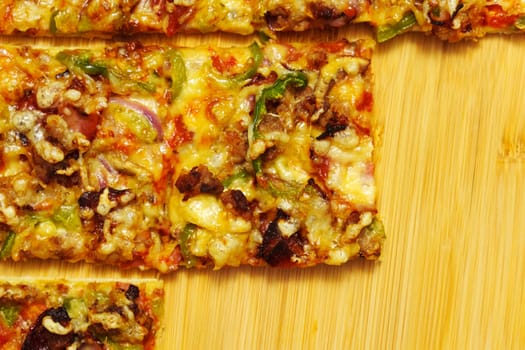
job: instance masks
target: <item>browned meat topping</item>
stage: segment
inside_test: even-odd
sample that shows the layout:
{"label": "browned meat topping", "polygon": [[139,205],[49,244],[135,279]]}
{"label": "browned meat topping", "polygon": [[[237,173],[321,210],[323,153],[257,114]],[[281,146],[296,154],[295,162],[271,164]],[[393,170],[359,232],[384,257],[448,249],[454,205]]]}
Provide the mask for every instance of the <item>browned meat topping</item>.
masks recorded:
{"label": "browned meat topping", "polygon": [[288,26],[288,19],[290,15],[289,10],[282,7],[277,8],[266,12],[264,15],[265,20],[269,28],[276,31],[282,30]]}
{"label": "browned meat topping", "polygon": [[332,137],[338,132],[346,129],[347,125],[337,120],[331,120],[327,123],[326,128],[326,130],[320,135],[315,139],[320,140],[322,140],[327,138]]}
{"label": "browned meat topping", "polygon": [[125,293],[126,298],[129,300],[133,301],[139,297],[140,293],[140,291],[138,287],[132,284],[131,283]]}
{"label": "browned meat topping", "polygon": [[314,18],[324,20],[331,20],[344,16],[344,14],[337,11],[337,9],[321,4],[314,2],[315,3],[310,3],[310,8]]}
{"label": "browned meat topping", "polygon": [[22,350],[53,350],[64,349],[73,344],[75,336],[70,325],[70,318],[64,306],[47,310],[41,314],[33,325],[22,346]]}
{"label": "browned meat topping", "polygon": [[241,190],[227,190],[221,194],[220,198],[227,208],[229,209],[235,214],[242,217],[247,220],[250,220],[252,216],[252,208],[249,202]]}
{"label": "browned meat topping", "polygon": [[[303,254],[306,240],[297,232],[288,237],[284,237],[279,228],[279,221],[289,219],[288,215],[279,209],[270,223],[266,222],[261,226],[268,226],[263,232],[263,241],[258,250],[258,257],[263,258],[270,266],[286,266],[292,264],[291,258],[294,256],[299,256]],[[260,215],[263,217],[271,216],[272,214]]]}
{"label": "browned meat topping", "polygon": [[183,174],[180,175],[175,184],[178,190],[185,195],[183,200],[186,200],[201,193],[205,193],[218,195],[222,192],[224,188],[221,182],[209,171],[207,167],[203,165],[199,165],[199,166],[192,168],[189,173]]}

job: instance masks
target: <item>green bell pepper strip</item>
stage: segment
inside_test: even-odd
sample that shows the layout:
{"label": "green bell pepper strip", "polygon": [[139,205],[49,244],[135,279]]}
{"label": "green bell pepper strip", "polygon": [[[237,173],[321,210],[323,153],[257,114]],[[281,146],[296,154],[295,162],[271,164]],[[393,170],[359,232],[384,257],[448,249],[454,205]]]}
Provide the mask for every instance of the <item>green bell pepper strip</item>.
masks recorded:
{"label": "green bell pepper strip", "polygon": [[[298,71],[282,75],[273,85],[263,90],[255,105],[254,112],[254,116],[250,127],[251,135],[250,143],[255,139],[261,138],[258,129],[259,125],[263,117],[267,112],[266,105],[266,101],[278,99],[282,98],[286,89],[289,85],[299,88],[305,87],[308,83],[308,79],[305,73]],[[292,186],[293,188],[285,189],[281,185],[268,180],[267,189],[273,196],[288,196],[298,193],[296,186]],[[263,176],[262,159],[259,157],[252,162],[252,163],[256,176],[259,177]]]}
{"label": "green bell pepper strip", "polygon": [[301,186],[297,183],[293,182],[289,182],[279,179],[272,179],[268,181],[267,187],[266,189],[272,196],[277,197],[292,198],[298,195],[301,191]]}
{"label": "green bell pepper strip", "polygon": [[8,327],[12,327],[18,318],[20,311],[20,307],[17,305],[10,304],[6,304],[4,305],[0,305],[0,315],[2,315],[4,320],[5,320]]}
{"label": "green bell pepper strip", "polygon": [[145,83],[140,81],[136,81],[131,79],[127,77],[125,73],[113,68],[108,68],[107,78],[112,86],[117,86],[121,88],[123,87],[130,90],[144,90],[148,92],[152,93],[156,91],[156,87],[152,84]]}
{"label": "green bell pepper strip", "polygon": [[235,181],[249,178],[250,176],[249,172],[246,169],[242,168],[241,170],[233,174],[222,181],[223,186],[226,188],[230,187]]}
{"label": "green bell pepper strip", "polygon": [[289,182],[279,179],[274,179],[266,177],[263,173],[262,165],[262,161],[260,157],[252,162],[256,176],[260,183],[264,184],[262,188],[270,193],[273,197],[282,197],[291,198],[297,195],[301,192],[301,185],[297,183],[293,183]]}
{"label": "green bell pepper strip", "polygon": [[84,320],[88,317],[89,309],[85,300],[80,298],[65,298],[63,305],[66,309],[68,314],[72,319]]}
{"label": "green bell pepper strip", "polygon": [[525,30],[525,16],[517,19],[515,23],[515,27],[520,30]]}
{"label": "green bell pepper strip", "polygon": [[268,32],[262,30],[257,32],[257,36],[258,36],[260,41],[264,44],[271,40],[272,38]]}
{"label": "green bell pepper strip", "polygon": [[56,23],[56,17],[59,13],[58,9],[51,14],[49,26],[49,30],[51,34],[55,34],[59,31],[58,30]]}
{"label": "green bell pepper strip", "polygon": [[55,57],[70,70],[76,72],[80,71],[90,76],[102,76],[108,79],[112,86],[133,90],[144,90],[148,92],[155,92],[156,89],[154,85],[131,79],[124,73],[115,68],[108,67],[106,63],[102,62],[92,61],[90,52],[86,50],[77,54],[73,54],[63,51],[59,52]]}
{"label": "green bell pepper strip", "polygon": [[363,228],[359,236],[360,237],[365,237],[367,241],[368,240],[372,241],[381,242],[386,238],[386,236],[383,223],[379,220],[375,218],[374,218],[371,223],[367,226]]}
{"label": "green bell pepper strip", "polygon": [[410,11],[405,14],[399,22],[392,24],[387,25],[379,26],[377,30],[377,42],[381,43],[393,38],[398,35],[404,32],[413,26],[417,24],[417,20],[413,12]]}
{"label": "green bell pepper strip", "polygon": [[12,249],[14,245],[16,235],[13,231],[9,231],[5,240],[4,241],[2,246],[0,250],[0,259],[5,259],[9,257],[10,257]]}
{"label": "green bell pepper strip", "polygon": [[189,223],[184,228],[179,238],[180,250],[185,262],[185,266],[189,268],[194,266],[196,263],[196,259],[191,252],[189,244],[189,240],[195,235],[197,227],[193,224]]}
{"label": "green bell pepper strip", "polygon": [[83,72],[91,76],[101,75],[107,78],[109,75],[108,68],[104,65],[97,63],[91,62],[91,56],[89,51],[82,51],[77,54],[72,54],[62,51],[56,55],[56,59],[66,66],[69,70],[76,71],[79,69]]}
{"label": "green bell pepper strip", "polygon": [[178,51],[171,49],[167,51],[166,56],[170,64],[170,69],[169,74],[171,81],[171,97],[172,101],[181,93],[183,86],[187,79],[186,68],[184,62],[184,60]]}
{"label": "green bell pepper strip", "polygon": [[262,50],[257,42],[253,42],[249,47],[251,52],[253,61],[251,66],[244,72],[237,75],[233,77],[233,81],[240,83],[253,77],[256,73],[262,61],[264,56]]}
{"label": "green bell pepper strip", "polygon": [[54,223],[60,224],[65,228],[70,231],[79,231],[81,227],[81,222],[80,217],[79,210],[78,206],[74,205],[63,205],[56,209],[51,218]]}
{"label": "green bell pepper strip", "polygon": [[254,116],[251,125],[252,137],[255,139],[259,138],[258,128],[263,116],[267,113],[266,104],[266,100],[273,100],[282,98],[286,89],[290,85],[299,88],[307,86],[308,80],[306,74],[300,71],[296,71],[284,75],[275,81],[273,85],[263,90],[255,105],[254,112]]}

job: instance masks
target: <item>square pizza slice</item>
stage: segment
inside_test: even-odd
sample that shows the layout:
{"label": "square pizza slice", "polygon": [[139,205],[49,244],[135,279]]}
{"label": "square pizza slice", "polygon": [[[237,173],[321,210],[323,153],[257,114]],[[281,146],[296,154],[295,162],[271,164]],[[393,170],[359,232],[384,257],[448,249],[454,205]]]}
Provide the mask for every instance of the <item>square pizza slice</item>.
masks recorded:
{"label": "square pizza slice", "polygon": [[378,258],[384,237],[383,227],[377,215],[374,170],[374,133],[371,62],[373,41],[339,41],[326,43],[296,44],[270,42],[235,48],[182,48],[133,42],[81,49],[2,46],[0,52],[0,259],[24,260],[30,258],[93,262],[169,272],[180,266],[215,267],[242,265],[307,266],[323,263],[339,265],[355,257]]}

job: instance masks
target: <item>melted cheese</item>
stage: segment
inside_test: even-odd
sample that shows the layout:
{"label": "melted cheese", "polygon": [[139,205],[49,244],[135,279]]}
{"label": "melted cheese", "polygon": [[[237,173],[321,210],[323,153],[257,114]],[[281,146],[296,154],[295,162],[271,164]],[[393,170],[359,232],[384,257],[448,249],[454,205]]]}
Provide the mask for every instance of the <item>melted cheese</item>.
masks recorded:
{"label": "melted cheese", "polygon": [[181,207],[182,213],[187,222],[191,222],[210,231],[226,233],[228,232],[235,233],[240,233],[249,231],[251,228],[251,223],[247,221],[237,217],[229,215],[227,211],[219,200],[213,196],[201,195],[190,199]]}

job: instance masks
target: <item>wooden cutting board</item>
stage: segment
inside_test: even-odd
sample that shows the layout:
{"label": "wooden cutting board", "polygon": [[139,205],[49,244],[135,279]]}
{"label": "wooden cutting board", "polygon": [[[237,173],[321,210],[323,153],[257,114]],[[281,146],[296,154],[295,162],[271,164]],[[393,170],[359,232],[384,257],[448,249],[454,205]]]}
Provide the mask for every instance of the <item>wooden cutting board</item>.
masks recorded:
{"label": "wooden cutting board", "polygon": [[[469,42],[450,44],[418,34],[407,34],[377,47],[374,60],[375,84],[375,113],[382,137],[377,149],[378,204],[388,235],[382,260],[377,263],[358,261],[339,267],[322,266],[308,269],[235,268],[218,271],[181,270],[171,275],[159,276],[166,284],[165,328],[160,349],[513,349],[525,348],[525,36],[490,36],[476,43]],[[26,264],[1,263],[1,277],[24,276],[72,278],[128,278],[155,277],[155,272],[119,271],[113,268],[79,264],[33,262]],[[144,41],[167,41],[181,45],[211,44],[224,46],[249,44],[253,38],[224,35],[196,36],[171,38],[143,37]],[[319,40],[372,35],[367,27],[354,27],[347,30],[283,35],[282,40]],[[0,41],[30,44],[90,45],[94,42],[74,39],[59,40],[4,39]]]}

